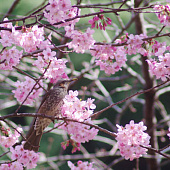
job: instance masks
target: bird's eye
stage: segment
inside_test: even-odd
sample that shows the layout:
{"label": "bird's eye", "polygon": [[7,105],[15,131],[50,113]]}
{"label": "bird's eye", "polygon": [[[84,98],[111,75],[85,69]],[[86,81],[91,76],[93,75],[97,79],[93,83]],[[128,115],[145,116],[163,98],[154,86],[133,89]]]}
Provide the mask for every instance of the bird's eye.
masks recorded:
{"label": "bird's eye", "polygon": [[64,87],[64,83],[60,83],[59,85],[60,87]]}

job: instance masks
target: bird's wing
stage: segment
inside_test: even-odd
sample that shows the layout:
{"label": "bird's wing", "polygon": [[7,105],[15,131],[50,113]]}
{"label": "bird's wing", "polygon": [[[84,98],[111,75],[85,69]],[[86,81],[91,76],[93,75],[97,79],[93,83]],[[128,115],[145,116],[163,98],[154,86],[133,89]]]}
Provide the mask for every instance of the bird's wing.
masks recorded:
{"label": "bird's wing", "polygon": [[40,105],[38,109],[37,113],[41,113],[42,108],[41,108],[45,101],[49,96],[52,90],[50,90],[46,93],[44,94],[46,95],[44,95]]}

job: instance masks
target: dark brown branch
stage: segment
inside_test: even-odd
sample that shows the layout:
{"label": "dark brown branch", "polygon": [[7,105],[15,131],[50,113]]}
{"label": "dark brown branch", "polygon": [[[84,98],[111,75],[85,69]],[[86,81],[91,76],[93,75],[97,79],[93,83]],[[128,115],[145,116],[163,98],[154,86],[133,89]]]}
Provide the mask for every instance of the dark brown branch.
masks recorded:
{"label": "dark brown branch", "polygon": [[170,160],[170,156],[161,152],[162,151],[149,147],[145,147],[147,146],[140,145],[140,146],[149,150],[155,153],[157,153]]}
{"label": "dark brown branch", "polygon": [[47,67],[44,72],[36,82],[29,93],[28,94],[21,104],[17,109],[15,112],[16,115],[17,113],[21,107],[27,99],[34,89],[40,80],[41,80],[48,69],[51,63],[51,61],[50,61]]}
{"label": "dark brown branch", "polygon": [[141,91],[137,92],[134,94],[122,100],[112,104],[109,106],[99,111],[94,113],[91,117],[93,117],[97,116],[103,112],[111,108],[116,105],[120,104],[126,101],[135,96],[146,93],[163,85],[170,81],[170,79],[168,79],[168,80],[164,82],[159,84],[159,85],[153,87],[146,90]]}
{"label": "dark brown branch", "polygon": [[12,5],[9,9],[7,13],[6,13],[2,19],[3,22],[4,18],[8,17],[12,12],[15,8],[19,2],[21,0],[15,0]]}

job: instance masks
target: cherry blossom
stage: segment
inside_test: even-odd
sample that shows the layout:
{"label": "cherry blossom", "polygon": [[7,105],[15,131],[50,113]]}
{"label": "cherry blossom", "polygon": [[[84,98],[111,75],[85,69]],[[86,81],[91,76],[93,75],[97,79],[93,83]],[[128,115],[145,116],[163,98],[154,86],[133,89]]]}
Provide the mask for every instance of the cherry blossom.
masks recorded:
{"label": "cherry blossom", "polygon": [[8,148],[12,146],[16,143],[20,141],[19,140],[20,134],[18,132],[22,133],[20,132],[22,132],[22,128],[18,127],[14,132],[13,134],[10,129],[6,129],[3,127],[2,126],[1,131],[4,135],[0,135],[0,144],[5,147]]}
{"label": "cherry blossom", "polygon": [[170,26],[170,14],[169,16],[170,12],[170,4],[165,4],[167,5],[156,5],[154,6],[154,10],[158,11],[157,12],[156,15],[157,13],[158,18],[160,21],[160,23],[164,24],[166,26]]}
{"label": "cherry blossom", "polygon": [[12,161],[13,160],[17,159],[17,162],[21,164],[23,166],[28,168],[26,169],[31,169],[36,167],[37,166],[37,162],[39,158],[39,153],[35,153],[34,151],[25,150],[23,149],[23,145],[17,145],[15,148],[11,147],[10,150],[12,154],[11,157]]}
{"label": "cherry blossom", "polygon": [[[66,95],[64,99],[63,98],[64,103],[62,107],[62,115],[63,119],[64,117],[75,120],[79,121],[80,122],[75,122],[69,121],[66,123],[58,127],[61,129],[65,130],[70,135],[70,139],[73,141],[72,145],[76,145],[74,144],[77,143],[75,149],[78,149],[77,144],[82,143],[88,142],[90,140],[94,139],[98,132],[98,129],[95,129],[93,126],[92,128],[88,125],[81,123],[82,122],[93,124],[93,123],[90,117],[93,113],[93,109],[97,108],[96,107],[94,103],[93,105],[94,99],[88,98],[87,101],[83,101],[78,99],[78,91],[74,91],[70,90],[68,94],[69,95]],[[62,143],[63,148],[67,148],[65,147],[68,146],[68,142],[66,143]],[[57,123],[55,126],[61,125]],[[78,131],[76,130],[79,129]]]}
{"label": "cherry blossom", "polygon": [[93,162],[89,163],[90,162],[85,162],[79,161],[77,162],[77,166],[76,166],[70,161],[66,162],[68,163],[68,165],[71,169],[72,170],[82,170],[80,169],[87,170],[96,170],[96,168],[93,168]]}
{"label": "cherry blossom", "polygon": [[0,54],[0,60],[2,63],[0,65],[0,69],[7,70],[11,70],[14,68],[12,67],[18,65],[22,56],[23,51],[19,51],[14,45],[11,49],[6,49],[1,53]]}
{"label": "cherry blossom", "polygon": [[125,127],[124,127],[117,125],[118,129],[118,132],[116,133],[117,137],[116,138],[118,145],[119,151],[120,149],[120,154],[125,157],[126,161],[128,159],[130,159],[131,162],[132,160],[140,157],[145,154],[146,154],[147,150],[147,149],[141,147],[140,145],[141,145],[145,146],[150,147],[149,143],[150,137],[147,133],[143,132],[144,131],[148,128],[142,124],[144,123],[142,122],[140,122],[137,124],[136,125],[132,119],[130,122],[130,124],[126,124]]}
{"label": "cherry blossom", "polygon": [[[95,16],[94,15],[93,19],[92,19],[88,21],[91,25],[91,28],[95,28],[96,26],[97,30],[99,27],[101,30],[105,30],[105,29],[108,23],[108,25],[111,25],[112,20],[108,17],[105,18],[103,14],[99,14]],[[101,9],[100,11],[102,12],[104,10]]]}
{"label": "cherry blossom", "polygon": [[68,78],[68,77],[65,72],[66,64],[67,60],[65,59],[58,59],[55,57],[56,53],[55,51],[51,51],[51,50],[52,49],[48,48],[44,50],[43,50],[42,54],[40,54],[37,58],[37,60],[32,64],[38,67],[42,73],[44,72],[48,65],[48,68],[45,73],[44,76],[44,77],[49,79],[51,83],[55,83],[60,79],[64,78]]}
{"label": "cherry blossom", "polygon": [[[79,21],[79,18],[73,20],[68,22],[63,21],[70,18],[74,18],[78,12],[78,14],[80,14],[80,10],[77,10],[79,9],[75,7],[71,7],[71,1],[69,0],[49,0],[49,5],[47,6],[45,11],[44,12],[44,16],[48,19],[46,20],[55,26],[59,28],[63,26],[67,26],[71,24],[75,25],[75,23]],[[59,22],[61,21],[64,23],[57,25],[54,24],[58,22]]]}
{"label": "cherry blossom", "polygon": [[64,101],[64,103],[62,107],[62,116],[65,117],[80,121],[82,121],[89,118],[92,113],[93,115],[93,109],[94,109],[97,107],[93,104],[94,100],[95,99],[88,98],[87,101],[83,101],[78,99],[77,94],[78,96],[78,91],[74,91],[74,93],[71,89],[68,94],[69,95],[66,95],[63,101]]}
{"label": "cherry blossom", "polygon": [[77,53],[83,53],[86,51],[84,50],[89,50],[93,45],[95,42],[95,41],[92,36],[92,35],[94,32],[94,30],[92,30],[89,28],[88,27],[85,33],[83,33],[81,32],[76,30],[72,30],[70,34],[70,31],[71,28],[69,29],[67,26],[66,31],[69,31],[69,32],[66,32],[66,35],[70,35],[70,36],[72,40],[71,42],[67,43],[69,49],[70,47],[70,49],[73,48],[73,50]]}
{"label": "cherry blossom", "polygon": [[[25,77],[26,80],[24,82],[20,82],[19,80],[16,82],[14,84],[17,89],[12,91],[15,95],[14,95],[17,100],[22,103],[26,98],[27,96],[27,99],[24,104],[27,105],[27,104],[31,105],[35,100],[42,92],[42,88],[37,84],[33,90],[32,89],[35,84],[36,82],[30,78],[29,77]],[[39,82],[42,86],[42,81],[40,81]],[[28,95],[29,93],[29,97]],[[31,91],[32,90],[32,93]]]}
{"label": "cherry blossom", "polygon": [[106,74],[113,74],[118,71],[122,69],[121,68],[125,63],[127,59],[126,58],[126,51],[124,47],[113,47],[110,45],[94,45],[93,49],[91,50],[91,54],[96,57],[96,65],[98,65],[100,66],[100,70],[104,70]]}
{"label": "cherry blossom", "polygon": [[166,53],[164,56],[160,56],[158,57],[158,61],[157,61],[153,59],[148,59],[147,61],[149,66],[149,70],[151,74],[155,75],[157,79],[160,79],[160,77],[162,81],[166,81],[168,77],[169,79],[170,75],[170,53]]}

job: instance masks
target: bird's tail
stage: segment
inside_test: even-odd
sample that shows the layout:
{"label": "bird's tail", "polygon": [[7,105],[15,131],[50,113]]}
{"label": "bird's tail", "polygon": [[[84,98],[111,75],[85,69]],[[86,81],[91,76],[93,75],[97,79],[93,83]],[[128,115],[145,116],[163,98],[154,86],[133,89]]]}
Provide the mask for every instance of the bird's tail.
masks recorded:
{"label": "bird's tail", "polygon": [[24,145],[24,149],[27,150],[32,150],[36,152],[38,152],[39,148],[40,140],[41,142],[42,133],[39,133],[37,136],[36,131],[34,128],[34,125],[36,120],[35,118],[32,122],[31,126],[26,136],[26,143]]}
{"label": "bird's tail", "polygon": [[25,139],[27,139],[25,144],[24,145],[24,149],[27,150],[32,150],[36,152],[38,152],[39,148],[40,140],[41,142],[42,133],[37,135],[36,136],[36,132],[34,129],[31,134],[28,138]]}

